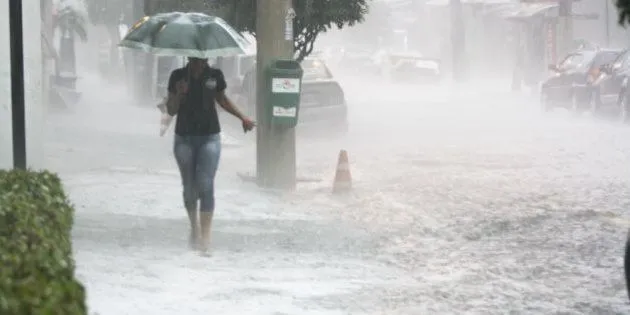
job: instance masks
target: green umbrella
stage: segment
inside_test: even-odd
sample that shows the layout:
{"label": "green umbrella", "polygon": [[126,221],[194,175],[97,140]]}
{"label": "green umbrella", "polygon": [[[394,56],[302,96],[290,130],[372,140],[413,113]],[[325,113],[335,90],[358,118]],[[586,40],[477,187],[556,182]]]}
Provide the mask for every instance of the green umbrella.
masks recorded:
{"label": "green umbrella", "polygon": [[207,58],[245,53],[244,50],[250,43],[223,20],[219,18],[199,13],[191,13],[173,12],[159,14],[145,17],[135,24],[121,41],[119,46],[135,49],[139,49],[156,55]]}

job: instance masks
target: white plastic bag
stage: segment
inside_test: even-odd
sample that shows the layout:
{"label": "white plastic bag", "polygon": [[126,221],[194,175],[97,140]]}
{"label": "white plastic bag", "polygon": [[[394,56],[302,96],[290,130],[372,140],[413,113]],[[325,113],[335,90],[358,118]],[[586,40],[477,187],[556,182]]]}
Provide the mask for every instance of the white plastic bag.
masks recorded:
{"label": "white plastic bag", "polygon": [[169,128],[173,118],[173,116],[171,116],[166,113],[164,113],[160,114],[162,115],[160,125],[160,135],[161,137],[164,136],[164,135]]}

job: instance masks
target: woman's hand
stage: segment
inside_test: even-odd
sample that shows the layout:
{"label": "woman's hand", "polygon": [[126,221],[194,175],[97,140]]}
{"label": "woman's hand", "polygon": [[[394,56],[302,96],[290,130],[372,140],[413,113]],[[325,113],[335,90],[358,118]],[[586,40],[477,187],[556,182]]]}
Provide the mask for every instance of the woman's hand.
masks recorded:
{"label": "woman's hand", "polygon": [[242,120],[242,126],[245,133],[246,133],[249,131],[253,130],[253,129],[256,125],[256,123],[250,119],[246,117],[245,116]]}

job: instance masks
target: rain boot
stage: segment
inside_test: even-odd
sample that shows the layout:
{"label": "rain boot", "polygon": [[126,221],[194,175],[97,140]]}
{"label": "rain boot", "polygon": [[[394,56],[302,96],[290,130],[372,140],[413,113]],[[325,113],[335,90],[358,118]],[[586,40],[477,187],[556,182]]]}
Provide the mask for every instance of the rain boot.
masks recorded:
{"label": "rain boot", "polygon": [[209,254],[210,243],[211,227],[213,216],[213,212],[200,212],[199,217],[200,215],[201,235],[199,250],[204,254]]}

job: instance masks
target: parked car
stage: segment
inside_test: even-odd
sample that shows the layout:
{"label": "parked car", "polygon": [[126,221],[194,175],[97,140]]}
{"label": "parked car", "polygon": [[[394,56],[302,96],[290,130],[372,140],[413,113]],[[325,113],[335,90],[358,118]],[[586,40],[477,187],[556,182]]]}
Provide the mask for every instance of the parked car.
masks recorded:
{"label": "parked car", "polygon": [[550,65],[549,68],[554,74],[542,83],[541,90],[541,105],[543,109],[547,111],[557,107],[569,108],[576,112],[579,112],[587,108],[592,110],[593,100],[593,90],[592,85],[598,79],[602,72],[602,66],[613,62],[620,54],[621,50],[604,49],[599,50],[582,50],[571,52],[558,65]]}
{"label": "parked car", "polygon": [[[348,110],[344,92],[341,86],[325,63],[321,58],[316,56],[305,58],[302,62],[303,76],[302,80],[299,119],[299,126],[325,126],[331,130],[344,132],[348,129],[347,114]],[[255,114],[255,63],[246,74],[238,90],[247,105],[247,110],[251,115]]]}
{"label": "parked car", "polygon": [[591,95],[591,108],[596,111],[603,108],[608,109],[613,107],[616,109],[621,120],[626,121],[628,114],[628,87],[628,81],[630,77],[630,50],[624,50],[612,63],[601,66],[600,75],[591,84],[592,88]]}
{"label": "parked car", "polygon": [[306,123],[324,124],[333,128],[339,131],[346,131],[348,127],[347,114],[348,109],[343,89],[323,60],[318,58],[306,58],[302,63],[302,67],[304,72],[302,86],[300,106],[301,106],[300,121]]}

